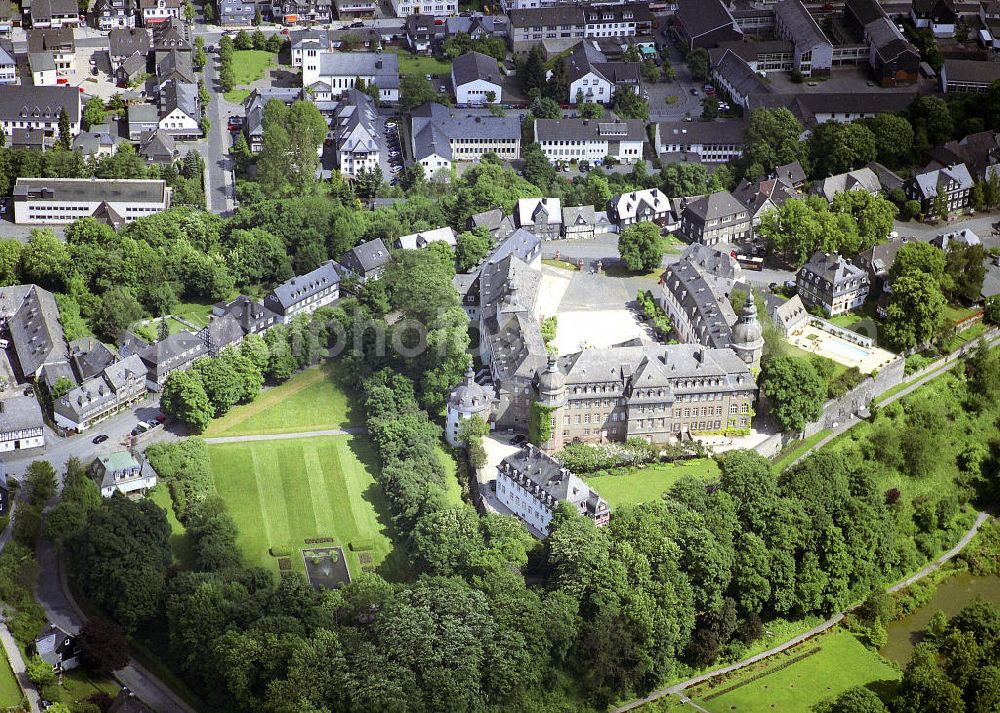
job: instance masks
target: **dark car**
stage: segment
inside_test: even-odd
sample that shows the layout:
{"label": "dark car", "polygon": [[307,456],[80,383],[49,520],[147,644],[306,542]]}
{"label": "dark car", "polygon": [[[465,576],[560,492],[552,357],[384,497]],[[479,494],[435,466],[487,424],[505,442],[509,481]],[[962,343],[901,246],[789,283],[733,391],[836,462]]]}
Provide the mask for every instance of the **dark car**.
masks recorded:
{"label": "dark car", "polygon": [[92,439],[92,444],[100,444],[106,442],[109,438],[109,436],[105,434],[101,434],[96,436]]}
{"label": "dark car", "polygon": [[525,443],[527,439],[523,434],[519,434],[514,436],[514,437],[510,439],[510,445],[521,445]]}
{"label": "dark car", "polygon": [[364,23],[359,21],[360,22],[355,22],[350,25],[350,28],[363,28],[365,27]]}

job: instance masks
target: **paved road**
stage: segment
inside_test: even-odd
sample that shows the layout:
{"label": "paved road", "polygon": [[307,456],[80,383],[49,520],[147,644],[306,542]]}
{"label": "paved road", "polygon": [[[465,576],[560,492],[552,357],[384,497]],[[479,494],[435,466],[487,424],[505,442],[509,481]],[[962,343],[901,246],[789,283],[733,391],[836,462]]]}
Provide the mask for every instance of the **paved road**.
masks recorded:
{"label": "paved road", "polygon": [[228,117],[233,114],[242,114],[242,106],[226,101],[218,84],[217,68],[218,54],[211,53],[204,71],[204,81],[211,97],[207,113],[212,124],[208,136],[198,142],[196,146],[206,161],[208,177],[208,210],[223,216],[231,215],[235,204],[235,186],[232,179],[233,162],[228,153],[231,141],[227,125]]}
{"label": "paved road", "polygon": [[206,443],[211,444],[281,440],[333,436],[344,436],[365,433],[366,429],[362,427],[352,427],[345,429],[336,429],[276,434],[252,435],[204,438]]}
{"label": "paved road", "polygon": [[25,695],[31,713],[37,713],[41,712],[40,696],[28,677],[25,664],[19,648],[8,628],[5,620],[0,617],[0,640],[11,667]]}
{"label": "paved road", "polygon": [[[683,694],[684,690],[718,676],[739,670],[786,650],[836,625],[844,618],[845,614],[859,606],[855,605],[837,614],[808,631],[764,652],[735,663],[653,692],[647,696],[614,709],[612,713],[624,713],[669,695],[678,695],[687,703],[687,698]],[[898,591],[927,576],[938,569],[964,549],[983,525],[990,517],[988,513],[980,512],[972,526],[954,547],[907,579],[886,589],[890,593]]]}

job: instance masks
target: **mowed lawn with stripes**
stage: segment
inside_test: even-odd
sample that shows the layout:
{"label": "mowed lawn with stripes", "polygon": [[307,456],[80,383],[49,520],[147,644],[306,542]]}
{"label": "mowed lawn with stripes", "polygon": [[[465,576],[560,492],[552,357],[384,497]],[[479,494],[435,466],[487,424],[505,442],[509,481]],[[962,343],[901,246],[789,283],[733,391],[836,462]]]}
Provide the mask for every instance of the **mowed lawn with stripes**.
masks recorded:
{"label": "mowed lawn with stripes", "polygon": [[[305,539],[335,538],[335,544],[343,546],[353,578],[362,572],[359,553],[383,576],[393,581],[407,577],[406,557],[402,547],[394,546],[392,529],[384,496],[373,475],[378,469],[377,455],[365,436],[325,436],[320,437],[214,444],[208,446],[216,489],[225,501],[239,528],[238,542],[248,563],[278,572],[278,560],[270,554],[269,549],[290,551],[293,570],[305,573],[304,562],[300,550],[311,546],[324,547],[330,544],[307,545]],[[370,548],[366,554],[350,550],[351,542]]]}

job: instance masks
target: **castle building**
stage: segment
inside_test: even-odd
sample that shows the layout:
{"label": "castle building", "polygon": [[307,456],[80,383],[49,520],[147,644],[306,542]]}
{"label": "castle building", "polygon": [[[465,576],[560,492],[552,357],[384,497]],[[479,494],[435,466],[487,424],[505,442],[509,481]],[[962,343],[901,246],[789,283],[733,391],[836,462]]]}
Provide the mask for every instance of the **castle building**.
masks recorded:
{"label": "castle building", "polygon": [[466,370],[463,381],[452,391],[449,397],[446,409],[446,439],[453,448],[465,445],[459,436],[461,424],[474,416],[480,416],[485,422],[489,423],[493,399],[493,390],[477,384],[474,379],[474,373],[471,367]]}

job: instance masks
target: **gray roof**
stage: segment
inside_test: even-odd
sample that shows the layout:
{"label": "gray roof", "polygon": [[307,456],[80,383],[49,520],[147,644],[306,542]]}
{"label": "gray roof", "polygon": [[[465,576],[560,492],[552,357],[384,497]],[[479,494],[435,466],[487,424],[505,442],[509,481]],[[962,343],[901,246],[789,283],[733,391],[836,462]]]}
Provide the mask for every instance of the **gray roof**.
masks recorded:
{"label": "gray roof", "polygon": [[176,143],[174,139],[168,132],[157,130],[153,131],[145,131],[140,136],[138,153],[149,161],[164,163],[172,163],[175,157]]}
{"label": "gray roof", "polygon": [[298,303],[308,299],[315,294],[327,289],[340,282],[340,277],[332,261],[326,261],[311,272],[291,278],[272,290],[271,295],[286,310]]}
{"label": "gray roof", "polygon": [[966,228],[957,231],[941,234],[931,239],[930,243],[936,247],[946,251],[953,245],[959,245],[968,247],[982,245],[981,239],[972,231]]}
{"label": "gray roof", "polygon": [[64,660],[72,657],[77,650],[75,639],[69,634],[57,626],[51,625],[35,639],[34,646],[37,655],[47,663],[55,667],[61,665]]}
{"label": "gray roof", "polygon": [[[23,295],[21,304],[14,314],[8,319],[11,341],[24,374],[29,375],[36,373],[44,363],[68,360],[68,351],[60,321],[58,307],[51,292],[31,284]],[[26,179],[18,179],[18,184]],[[6,290],[16,288],[2,288]]]}
{"label": "gray roof", "polygon": [[130,79],[134,78],[145,71],[147,64],[147,56],[139,52],[137,52],[126,58],[116,72],[123,72],[125,76]]}
{"label": "gray roof", "polygon": [[909,241],[905,239],[894,239],[877,245],[859,253],[853,260],[857,266],[865,270],[872,276],[887,276],[901,247]]}
{"label": "gray roof", "polygon": [[766,206],[768,201],[776,207],[783,205],[787,200],[797,196],[787,184],[775,178],[770,178],[751,183],[745,179],[732,194],[755,216]]}
{"label": "gray roof", "polygon": [[507,16],[489,16],[477,15],[472,17],[446,17],[446,30],[449,37],[462,33],[471,34],[479,29],[488,34],[505,34],[507,30]]}
{"label": "gray roof", "polygon": [[110,54],[114,57],[129,57],[138,52],[143,55],[148,54],[151,44],[151,39],[148,31],[144,28],[117,28],[110,31],[108,37]]}
{"label": "gray roof", "polygon": [[740,96],[764,95],[771,94],[772,90],[752,68],[742,58],[732,51],[726,51],[716,68],[715,72],[726,80]]}
{"label": "gray roof", "polygon": [[834,286],[851,279],[867,278],[867,273],[851,263],[837,253],[825,253],[821,251],[817,251],[810,257],[809,261],[800,268],[798,275],[811,274]]}
{"label": "gray roof", "polygon": [[453,109],[431,102],[415,110],[412,116],[412,129],[414,145],[414,158],[418,160],[434,154],[451,159],[452,155],[450,145],[451,140],[506,140],[515,141],[521,138],[520,122],[516,116],[497,117],[468,110]]}
{"label": "gray roof", "polygon": [[38,401],[34,396],[19,395],[0,400],[0,435],[20,430],[43,428],[43,415]]}
{"label": "gray roof", "polygon": [[320,62],[319,77],[333,76],[354,78],[359,77],[371,77],[374,84],[381,89],[398,89],[400,85],[397,56],[393,53],[355,52],[332,52],[320,54]]}
{"label": "gray roof", "polygon": [[372,97],[356,89],[351,89],[344,93],[343,99],[339,102],[330,126],[336,133],[339,151],[354,151],[375,152],[381,150],[380,131],[380,123],[376,106]]}
{"label": "gray roof", "polygon": [[567,226],[576,225],[586,225],[593,226],[595,223],[595,212],[593,204],[585,206],[564,207],[562,210],[562,218],[563,224]]}
{"label": "gray roof", "polygon": [[519,28],[543,26],[583,25],[585,21],[584,9],[578,6],[560,4],[548,7],[521,9],[512,9],[509,14],[512,27]]}
{"label": "gray roof", "polygon": [[164,117],[176,109],[180,109],[186,115],[196,120],[201,119],[201,113],[198,101],[198,89],[196,84],[172,80],[168,80],[160,91],[159,104],[160,116]]}
{"label": "gray roof", "polygon": [[102,179],[18,178],[13,191],[14,198],[25,197],[37,198],[43,191],[51,191],[53,200],[104,201],[162,202],[165,200],[166,183],[162,180],[132,179]]}
{"label": "gray roof", "polygon": [[207,346],[198,336],[188,331],[181,331],[169,336],[165,339],[151,345],[142,351],[139,355],[157,382],[161,381],[170,371],[185,366],[195,359],[207,353]]}
{"label": "gray roof", "polygon": [[915,175],[913,179],[921,195],[925,198],[936,197],[939,187],[946,187],[950,181],[955,181],[958,185],[958,190],[972,189],[973,180],[967,168],[963,163],[954,166],[950,166]]}
{"label": "gray roof", "polygon": [[34,0],[31,4],[31,18],[35,22],[48,20],[55,16],[74,16],[79,14],[79,8],[75,0]]}
{"label": "gray roof", "polygon": [[4,42],[0,42],[0,66],[11,66],[16,65],[13,49],[6,46]]}
{"label": "gray roof", "polygon": [[736,321],[736,316],[729,302],[727,294],[716,292],[716,283],[710,280],[694,262],[687,260],[679,260],[666,268],[662,278],[662,289],[672,294],[680,306],[698,337],[699,344],[720,349],[729,348],[732,342],[732,326]]}
{"label": "gray roof", "polygon": [[546,119],[536,119],[535,124],[536,141],[563,140],[577,140],[584,141],[605,140],[610,142],[623,141],[646,141],[645,123],[641,120],[620,120],[612,115],[606,115],[604,120],[591,120],[580,118]]}
{"label": "gray roof", "polygon": [[677,0],[677,7],[676,14],[692,38],[722,27],[733,27],[735,22],[730,12],[720,0]]}
{"label": "gray roof", "polygon": [[171,17],[165,21],[157,23],[152,28],[152,47],[156,50],[168,50],[173,49],[185,51],[191,51],[190,34],[184,21],[179,18]]}
{"label": "gray roof", "polygon": [[144,103],[142,104],[133,104],[128,107],[128,120],[130,125],[133,124],[139,125],[144,124],[154,124],[158,123],[159,115],[157,107],[151,104]]}
{"label": "gray roof", "polygon": [[87,131],[83,131],[74,138],[72,145],[73,149],[79,149],[86,156],[94,155],[103,147],[113,148],[117,142],[116,136],[112,135],[109,124],[94,125]]}
{"label": "gray roof", "polygon": [[730,144],[743,145],[745,137],[746,122],[739,120],[721,120],[723,121],[658,122],[660,141],[664,143],[679,143],[708,145],[719,144]]}
{"label": "gray roof", "polygon": [[173,49],[166,52],[155,68],[160,83],[172,79],[177,79],[189,83],[195,83],[195,74],[190,53]]}
{"label": "gray roof", "polygon": [[474,51],[465,54],[454,60],[452,64],[452,72],[457,86],[478,80],[483,80],[500,85],[501,79],[498,64],[495,58]]}
{"label": "gray roof", "polygon": [[76,49],[73,30],[69,25],[57,28],[32,29],[27,32],[27,44],[29,53],[45,52],[59,49],[72,51]]}
{"label": "gray roof", "polygon": [[543,502],[549,509],[553,509],[559,502],[568,502],[580,509],[585,509],[592,514],[606,513],[610,509],[608,503],[604,500],[581,479],[535,446],[528,444],[518,451],[504,458],[501,468],[509,468],[524,476],[538,487],[542,492],[534,492],[534,497]]}
{"label": "gray roof", "polygon": [[355,247],[340,257],[339,262],[352,271],[364,274],[378,269],[389,263],[391,259],[390,252],[381,239],[377,238]]}
{"label": "gray roof", "polygon": [[747,208],[728,191],[719,191],[714,193],[696,198],[688,202],[685,209],[703,221],[708,221],[747,212]]}
{"label": "gray roof", "polygon": [[464,414],[473,414],[485,412],[490,406],[494,397],[493,391],[476,383],[474,379],[474,373],[470,367],[465,373],[463,381],[453,389],[449,396],[448,403],[449,408],[454,409]]}
{"label": "gray roof", "polygon": [[881,183],[873,170],[867,167],[828,177],[813,185],[812,192],[824,195],[828,201],[832,201],[836,193],[852,190],[865,190],[871,193],[878,193],[881,189]]}
{"label": "gray roof", "polygon": [[35,52],[29,54],[29,65],[32,72],[55,71],[56,67],[52,52]]}
{"label": "gray roof", "polygon": [[110,348],[95,338],[91,337],[82,337],[69,343],[70,357],[76,373],[80,379],[87,379],[101,372],[117,360],[117,354]]}
{"label": "gray roof", "polygon": [[257,333],[262,331],[279,316],[263,304],[241,294],[231,302],[218,304],[212,312],[236,319],[246,333]]}
{"label": "gray roof", "polygon": [[804,6],[800,0],[780,0],[775,6],[775,14],[780,17],[792,36],[792,40],[801,51],[807,51],[811,48],[820,45],[827,45],[831,44],[812,16]]}

